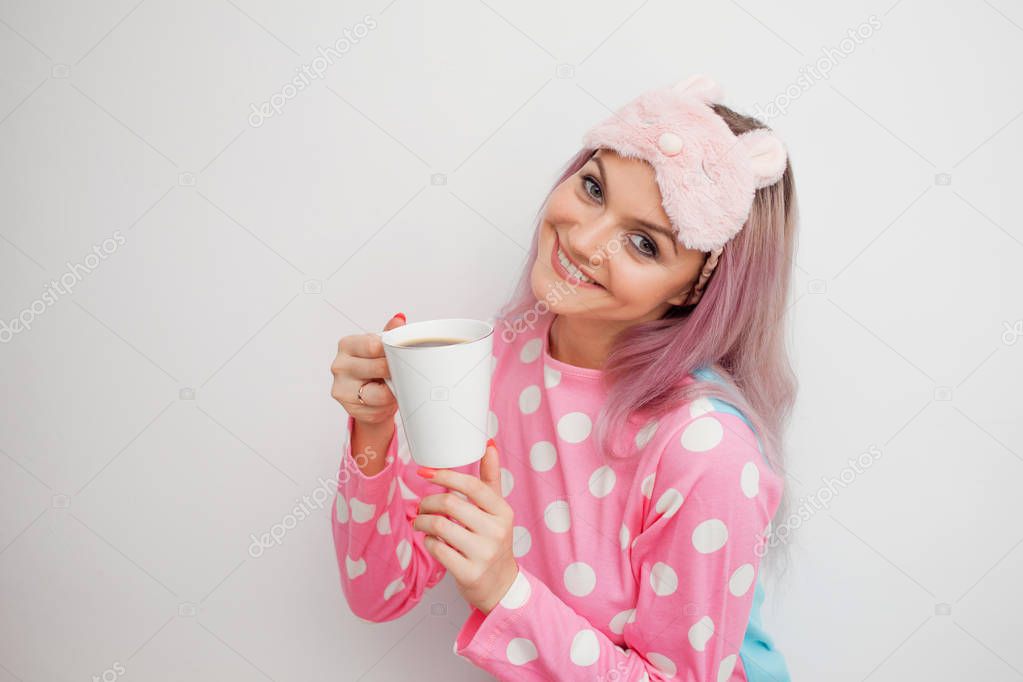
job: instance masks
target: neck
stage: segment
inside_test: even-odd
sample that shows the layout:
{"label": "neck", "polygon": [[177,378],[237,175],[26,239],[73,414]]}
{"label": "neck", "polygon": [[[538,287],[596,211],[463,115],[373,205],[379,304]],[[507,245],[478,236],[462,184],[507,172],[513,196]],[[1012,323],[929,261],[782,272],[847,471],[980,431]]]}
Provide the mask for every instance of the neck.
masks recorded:
{"label": "neck", "polygon": [[549,352],[551,356],[562,362],[582,368],[603,369],[617,330],[603,320],[590,320],[572,316],[557,315],[551,325],[549,337]]}

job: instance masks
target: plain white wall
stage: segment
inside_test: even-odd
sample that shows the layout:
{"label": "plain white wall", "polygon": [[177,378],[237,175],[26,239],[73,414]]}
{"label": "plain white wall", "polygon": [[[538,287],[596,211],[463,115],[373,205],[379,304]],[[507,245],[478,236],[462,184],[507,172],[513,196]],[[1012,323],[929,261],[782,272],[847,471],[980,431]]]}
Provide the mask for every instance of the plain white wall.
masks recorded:
{"label": "plain white wall", "polygon": [[[300,680],[487,679],[450,649],[468,610],[449,577],[399,622],[367,625],[350,614],[340,591],[322,479],[337,472],[345,414],[329,396],[329,367],[340,336],[378,328],[399,309],[414,320],[453,315],[489,317],[507,296],[522,266],[540,200],[586,128],[644,89],[705,71],[720,81],[735,109],[761,113],[787,140],[803,215],[792,310],[793,353],[802,388],[791,432],[790,489],[806,513],[791,525],[794,569],[764,609],[767,625],[797,680],[1018,680],[1023,674],[1020,574],[1023,570],[1023,441],[1019,387],[1023,372],[1023,239],[1018,154],[1023,145],[1023,8],[1006,0],[834,2],[449,2],[109,1],[85,2],[0,1],[0,374],[0,680]],[[253,550],[251,537],[293,520],[281,544]],[[284,87],[305,67],[322,71],[300,92]],[[348,35],[354,40],[327,63],[317,51]],[[291,509],[305,495],[315,513],[297,521]],[[267,117],[252,113],[271,99],[280,106]],[[863,455],[871,464],[856,474],[848,462]],[[73,269],[74,290],[54,288]]]}

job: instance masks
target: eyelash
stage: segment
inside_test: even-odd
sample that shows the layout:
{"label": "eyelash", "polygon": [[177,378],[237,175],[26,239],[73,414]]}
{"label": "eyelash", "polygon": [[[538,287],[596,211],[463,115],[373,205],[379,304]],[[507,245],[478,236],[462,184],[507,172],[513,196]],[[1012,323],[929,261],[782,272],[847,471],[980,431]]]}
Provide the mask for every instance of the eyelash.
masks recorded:
{"label": "eyelash", "polygon": [[[641,234],[640,233],[632,236],[639,236],[651,246],[652,253],[644,251],[637,246],[629,239],[630,243],[639,254],[647,258],[651,258],[655,259],[659,255],[659,251],[654,241],[645,235]],[[598,200],[587,190],[587,183],[592,182],[600,190],[600,184],[592,175],[584,175],[581,177],[583,192],[592,200]]]}

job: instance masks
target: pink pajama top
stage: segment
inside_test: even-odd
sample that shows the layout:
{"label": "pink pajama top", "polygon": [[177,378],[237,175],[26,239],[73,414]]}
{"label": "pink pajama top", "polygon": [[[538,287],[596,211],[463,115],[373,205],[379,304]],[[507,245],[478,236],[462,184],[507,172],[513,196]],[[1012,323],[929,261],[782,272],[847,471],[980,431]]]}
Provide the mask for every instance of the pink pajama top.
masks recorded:
{"label": "pink pajama top", "polygon": [[[535,328],[505,340],[500,323],[495,329],[489,430],[500,452],[502,493],[514,511],[514,553],[520,570],[516,579],[489,615],[473,608],[453,643],[453,652],[502,680],[620,681],[625,680],[788,681],[784,659],[760,625],[759,608],[763,598],[758,551],[780,499],[783,481],[768,462],[745,418],[727,403],[702,397],[657,420],[636,423],[615,438],[632,449],[632,456],[611,460],[597,446],[593,425],[607,394],[600,384],[601,370],[573,366],[550,357],[548,333],[554,314],[547,313]],[[343,592],[353,613],[365,620],[393,620],[412,609],[447,570],[423,547],[424,533],[411,528],[421,496],[450,491],[417,475],[397,413],[396,434],[387,447],[385,469],[366,477],[352,461],[350,438],[345,447],[332,526]],[[478,475],[478,462],[455,470]],[[703,369],[701,378],[714,379],[714,373]]]}

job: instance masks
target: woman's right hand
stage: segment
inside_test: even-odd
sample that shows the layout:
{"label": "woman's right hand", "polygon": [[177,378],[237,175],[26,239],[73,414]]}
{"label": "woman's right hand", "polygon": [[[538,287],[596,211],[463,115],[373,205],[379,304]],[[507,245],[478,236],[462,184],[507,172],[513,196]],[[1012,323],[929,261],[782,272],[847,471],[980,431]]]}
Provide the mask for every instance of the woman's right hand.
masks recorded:
{"label": "woman's right hand", "polygon": [[[392,420],[398,407],[395,397],[383,379],[391,377],[380,337],[372,333],[351,335],[341,338],[338,344],[338,352],[331,366],[331,371],[334,377],[331,394],[358,423],[369,425],[380,425]],[[398,313],[383,327],[385,331],[404,325],[406,321],[403,313]],[[361,393],[364,403],[358,400],[359,387],[363,387]]]}

